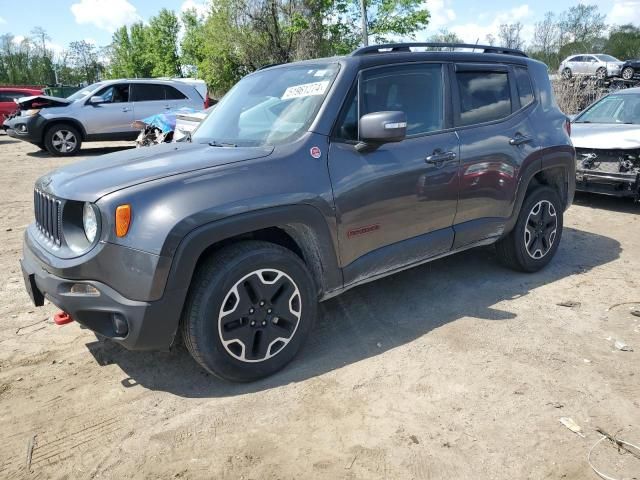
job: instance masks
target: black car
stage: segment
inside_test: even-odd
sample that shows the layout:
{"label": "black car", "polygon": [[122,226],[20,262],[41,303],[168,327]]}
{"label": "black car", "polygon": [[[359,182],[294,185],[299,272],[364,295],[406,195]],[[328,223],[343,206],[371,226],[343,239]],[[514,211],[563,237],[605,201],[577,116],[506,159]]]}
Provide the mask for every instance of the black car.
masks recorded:
{"label": "black car", "polygon": [[633,60],[628,60],[622,65],[621,75],[624,80],[631,80],[635,78],[640,77],[640,59],[635,59]]}
{"label": "black car", "polygon": [[26,286],[37,306],[46,298],[66,312],[59,321],[73,320],[130,349],[168,349],[180,335],[194,359],[208,371],[230,380],[249,381],[269,375],[290,362],[312,331],[318,304],[356,286],[472,247],[495,244],[499,257],[510,267],[525,272],[539,271],[555,256],[562,236],[563,214],[572,202],[575,188],[575,151],[570,140],[568,120],[555,103],[546,66],[517,50],[475,45],[444,45],[473,51],[418,51],[435,44],[395,44],[360,48],[350,55],[274,66],[254,72],[240,81],[219,103],[187,141],[119,152],[66,166],[39,179],[35,186],[35,221],[26,229],[22,265]]}

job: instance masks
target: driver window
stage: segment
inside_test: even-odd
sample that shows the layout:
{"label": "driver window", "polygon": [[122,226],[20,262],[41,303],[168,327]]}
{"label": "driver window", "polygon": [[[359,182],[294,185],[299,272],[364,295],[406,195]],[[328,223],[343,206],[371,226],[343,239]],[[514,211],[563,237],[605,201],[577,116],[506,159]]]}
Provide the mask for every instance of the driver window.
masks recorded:
{"label": "driver window", "polygon": [[[408,65],[378,68],[363,72],[360,84],[360,116],[379,111],[403,111],[407,117],[407,135],[418,135],[444,129],[444,112],[442,68],[440,64],[422,64],[420,65]],[[358,140],[358,103],[356,95],[353,91],[344,106],[337,125],[336,136],[341,139],[351,141]]]}
{"label": "driver window", "polygon": [[102,96],[106,103],[125,103],[129,101],[129,84],[118,84],[116,85],[112,85],[104,88],[97,93],[96,96]]}

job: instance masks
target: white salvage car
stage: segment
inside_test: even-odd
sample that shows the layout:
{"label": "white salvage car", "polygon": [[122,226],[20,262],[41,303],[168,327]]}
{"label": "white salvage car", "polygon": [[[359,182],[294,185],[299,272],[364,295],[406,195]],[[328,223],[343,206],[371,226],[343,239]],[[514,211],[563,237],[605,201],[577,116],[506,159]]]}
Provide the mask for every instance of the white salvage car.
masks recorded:
{"label": "white salvage car", "polygon": [[624,197],[640,198],[640,88],[632,88],[611,93],[592,104],[575,118],[572,123],[572,140],[577,153],[576,178],[576,189],[586,191]]}

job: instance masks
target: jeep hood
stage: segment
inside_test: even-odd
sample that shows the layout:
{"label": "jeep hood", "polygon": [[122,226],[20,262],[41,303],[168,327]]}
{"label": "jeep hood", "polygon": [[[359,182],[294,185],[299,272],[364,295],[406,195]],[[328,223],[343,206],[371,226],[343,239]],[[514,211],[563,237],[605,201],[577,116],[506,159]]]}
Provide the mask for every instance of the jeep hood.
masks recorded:
{"label": "jeep hood", "polygon": [[640,124],[621,124],[573,123],[572,128],[571,137],[574,147],[578,148],[601,149],[635,149],[640,148]]}
{"label": "jeep hood", "polygon": [[33,96],[24,97],[14,100],[19,106],[21,110],[36,108],[59,107],[68,105],[72,103],[69,99],[42,95],[37,95]]}
{"label": "jeep hood", "polygon": [[36,188],[44,192],[61,198],[82,201],[95,201],[109,193],[138,184],[166,177],[267,156],[272,153],[274,147],[213,147],[207,144],[187,143],[159,144],[153,147],[130,149],[110,154],[99,156],[63,167],[40,178],[36,183]]}

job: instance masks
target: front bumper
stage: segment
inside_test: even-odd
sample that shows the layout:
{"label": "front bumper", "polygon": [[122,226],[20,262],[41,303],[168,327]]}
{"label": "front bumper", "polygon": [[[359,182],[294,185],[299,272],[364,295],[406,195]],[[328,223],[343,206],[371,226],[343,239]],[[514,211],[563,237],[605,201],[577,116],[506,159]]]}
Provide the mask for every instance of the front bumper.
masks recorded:
{"label": "front bumper", "polygon": [[[103,282],[86,279],[70,279],[50,273],[51,267],[38,258],[25,240],[21,265],[26,287],[36,306],[42,306],[45,298],[62,310],[70,314],[74,320],[98,334],[111,339],[129,349],[136,350],[167,350],[173,342],[178,326],[186,291],[182,289],[166,291],[159,300],[151,301],[131,300],[115,290]],[[90,285],[99,291],[99,295],[69,293],[73,284]]]}
{"label": "front bumper", "polygon": [[37,114],[35,115],[26,117],[18,115],[8,119],[3,122],[3,128],[10,137],[36,144],[43,142],[44,118]]}

